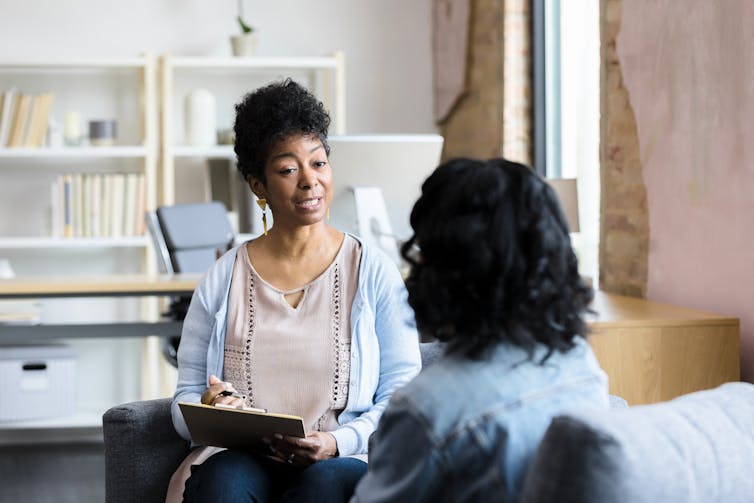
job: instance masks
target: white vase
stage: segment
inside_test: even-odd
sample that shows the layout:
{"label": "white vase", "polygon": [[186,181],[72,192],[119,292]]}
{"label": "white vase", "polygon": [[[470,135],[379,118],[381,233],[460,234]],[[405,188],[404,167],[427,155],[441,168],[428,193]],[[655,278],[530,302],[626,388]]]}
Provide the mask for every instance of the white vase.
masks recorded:
{"label": "white vase", "polygon": [[257,37],[255,33],[235,35],[231,37],[231,42],[233,55],[239,57],[252,57],[255,53],[257,41]]}
{"label": "white vase", "polygon": [[216,109],[215,98],[210,92],[205,89],[196,89],[188,94],[185,99],[184,117],[185,121],[185,141],[188,146],[211,146],[216,144]]}

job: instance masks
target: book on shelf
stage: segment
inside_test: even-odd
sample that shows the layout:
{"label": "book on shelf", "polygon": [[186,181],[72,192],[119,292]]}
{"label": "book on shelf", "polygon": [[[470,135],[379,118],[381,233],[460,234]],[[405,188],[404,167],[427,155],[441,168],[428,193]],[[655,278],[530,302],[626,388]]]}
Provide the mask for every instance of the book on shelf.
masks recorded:
{"label": "book on shelf", "polygon": [[49,122],[53,96],[52,93],[47,92],[39,95],[32,96],[31,101],[31,109],[29,115],[29,119],[26,128],[23,141],[23,146],[35,148],[44,146],[45,138]]}
{"label": "book on shelf", "polygon": [[135,235],[140,236],[144,235],[146,231],[146,210],[147,206],[146,201],[147,197],[146,180],[144,173],[138,175],[135,222],[136,222],[135,229]]}
{"label": "book on shelf", "polygon": [[40,323],[41,317],[41,312],[40,307],[37,302],[21,301],[0,301],[0,325],[32,325]]}
{"label": "book on shelf", "polygon": [[82,195],[81,199],[82,211],[82,237],[89,238],[94,237],[91,215],[91,208],[93,201],[91,175],[83,174],[82,177]]}
{"label": "book on shelf", "polygon": [[21,128],[22,129],[21,136],[16,146],[21,147],[31,147],[30,141],[33,134],[33,130],[36,126],[36,122],[40,107],[40,96],[30,95],[28,97],[28,107]]}
{"label": "book on shelf", "polygon": [[60,183],[58,177],[50,184],[50,195],[51,203],[50,207],[51,215],[51,234],[55,239],[63,236],[61,208],[62,200],[60,196]]}
{"label": "book on shelf", "polygon": [[143,235],[146,225],[144,221],[146,209],[146,181],[143,173],[96,173],[90,174],[68,173],[59,175],[51,190],[52,198],[51,207],[53,224],[53,235],[68,238],[107,238],[130,237]]}
{"label": "book on shelf", "polygon": [[99,174],[92,174],[87,175],[90,181],[90,191],[91,199],[89,207],[90,224],[91,232],[92,237],[103,237],[101,220],[102,216],[102,181],[103,175]]}
{"label": "book on shelf", "polygon": [[0,148],[5,147],[7,144],[10,132],[11,124],[13,117],[13,112],[17,102],[16,98],[17,94],[17,89],[14,87],[3,92],[2,101],[2,110],[0,113]]}
{"label": "book on shelf", "polygon": [[0,147],[30,147],[34,148],[44,146],[52,108],[53,96],[51,92],[35,95],[19,92],[15,87],[3,92],[0,96],[2,104],[0,111]]}
{"label": "book on shelf", "polygon": [[62,201],[61,207],[63,212],[61,212],[63,221],[62,228],[62,236],[66,238],[73,238],[73,207],[71,190],[72,178],[70,174],[64,174],[59,177],[61,188],[60,193]]}
{"label": "book on shelf", "polygon": [[138,173],[127,173],[125,177],[124,206],[123,219],[124,217],[123,228],[123,234],[126,236],[135,236],[136,220],[136,208],[138,184]]}
{"label": "book on shelf", "polygon": [[110,175],[111,185],[111,197],[109,201],[111,214],[110,215],[111,222],[110,227],[110,237],[123,237],[124,208],[125,200],[124,196],[125,188],[125,175],[120,173]]}
{"label": "book on shelf", "polygon": [[22,144],[25,124],[29,113],[30,105],[30,95],[21,93],[19,93],[13,110],[13,114],[8,141],[6,145],[8,147],[20,147]]}
{"label": "book on shelf", "polygon": [[72,189],[71,194],[73,205],[73,217],[72,221],[73,227],[73,236],[79,238],[84,236],[84,204],[83,181],[83,175],[80,173],[76,173],[72,175]]}
{"label": "book on shelf", "polygon": [[111,237],[111,232],[112,210],[110,202],[112,201],[112,188],[111,177],[107,175],[102,175],[101,180],[101,206],[100,210],[101,220],[100,232],[102,237]]}

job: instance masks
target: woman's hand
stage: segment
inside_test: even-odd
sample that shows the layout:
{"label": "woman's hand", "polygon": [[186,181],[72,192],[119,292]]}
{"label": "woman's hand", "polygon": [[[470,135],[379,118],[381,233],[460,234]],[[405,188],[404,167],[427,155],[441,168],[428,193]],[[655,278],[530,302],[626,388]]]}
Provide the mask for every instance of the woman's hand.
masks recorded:
{"label": "woman's hand", "polygon": [[306,438],[300,438],[280,435],[276,434],[273,439],[267,438],[262,441],[269,445],[272,456],[281,461],[300,466],[308,466],[318,461],[329,459],[337,456],[337,443],[335,438],[332,434],[325,432],[318,432],[314,431],[307,434]]}
{"label": "woman's hand", "polygon": [[209,386],[205,392],[201,395],[201,401],[203,404],[210,405],[223,404],[235,407],[242,407],[246,404],[243,398],[231,396],[223,396],[222,393],[226,391],[228,392],[237,393],[232,384],[221,380],[214,375],[210,375],[209,380]]}

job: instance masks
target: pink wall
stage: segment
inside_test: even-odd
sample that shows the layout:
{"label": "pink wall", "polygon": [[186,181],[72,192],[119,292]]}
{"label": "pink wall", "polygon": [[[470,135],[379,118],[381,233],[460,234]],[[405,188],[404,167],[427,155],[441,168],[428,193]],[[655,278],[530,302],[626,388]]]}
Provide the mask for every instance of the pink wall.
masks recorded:
{"label": "pink wall", "polygon": [[749,0],[728,0],[720,2],[705,0],[631,0],[622,2],[621,29],[617,39],[617,52],[637,124],[641,158],[648,199],[650,236],[647,298],[739,317],[741,321],[742,378],[754,382],[754,127],[754,3]]}

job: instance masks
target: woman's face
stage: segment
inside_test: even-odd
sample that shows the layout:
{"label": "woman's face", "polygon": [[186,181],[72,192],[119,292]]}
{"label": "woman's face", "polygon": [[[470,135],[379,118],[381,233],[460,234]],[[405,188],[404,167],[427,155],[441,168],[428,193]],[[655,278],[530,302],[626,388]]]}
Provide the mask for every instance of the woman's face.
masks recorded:
{"label": "woman's face", "polygon": [[314,135],[293,134],[272,146],[265,168],[267,181],[266,185],[255,179],[250,180],[251,189],[259,197],[265,198],[274,216],[274,224],[288,227],[295,226],[309,225],[322,221],[332,200],[332,172],[325,149],[321,141]]}

